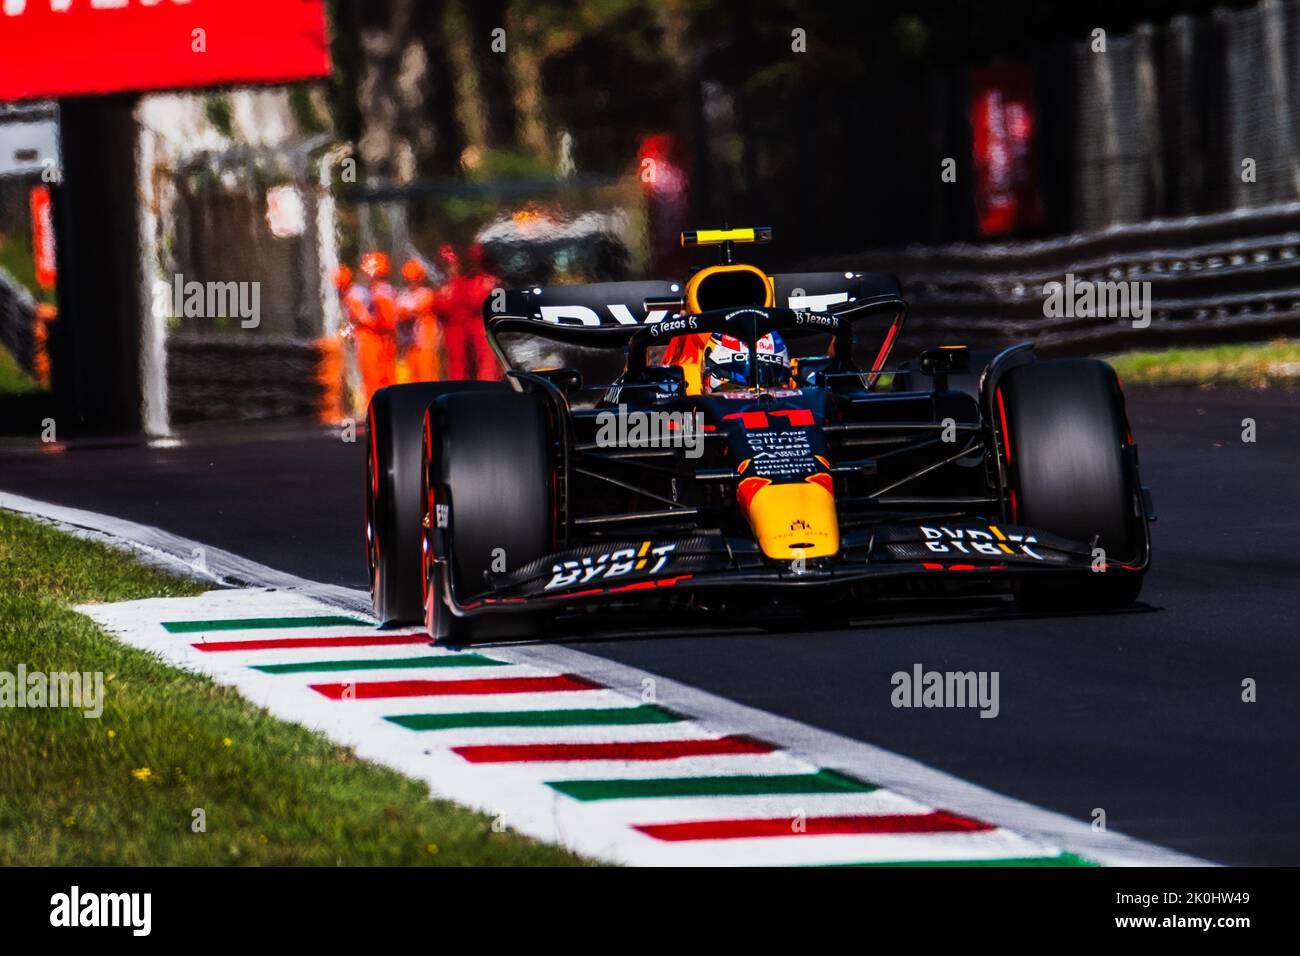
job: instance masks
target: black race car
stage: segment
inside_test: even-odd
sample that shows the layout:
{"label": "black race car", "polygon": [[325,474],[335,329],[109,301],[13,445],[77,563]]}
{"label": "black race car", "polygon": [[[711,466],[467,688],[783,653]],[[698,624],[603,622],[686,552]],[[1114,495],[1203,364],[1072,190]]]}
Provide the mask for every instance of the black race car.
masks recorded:
{"label": "black race car", "polygon": [[863,616],[886,598],[1005,592],[1034,609],[1104,609],[1135,602],[1150,560],[1149,507],[1117,377],[1106,363],[1089,359],[1038,360],[1029,342],[991,354],[943,345],[896,366],[887,364],[906,312],[895,278],[859,272],[774,274],[732,260],[736,242],[768,240],[770,229],[686,232],[685,244],[719,244],[723,260],[681,281],[624,282],[498,291],[483,304],[488,338],[509,371],[504,383],[449,382],[396,385],[376,392],[367,417],[366,544],[375,613],[388,626],[424,620],[433,636],[453,642],[532,633],[559,616],[655,608],[752,617],[795,607],[830,615]]}

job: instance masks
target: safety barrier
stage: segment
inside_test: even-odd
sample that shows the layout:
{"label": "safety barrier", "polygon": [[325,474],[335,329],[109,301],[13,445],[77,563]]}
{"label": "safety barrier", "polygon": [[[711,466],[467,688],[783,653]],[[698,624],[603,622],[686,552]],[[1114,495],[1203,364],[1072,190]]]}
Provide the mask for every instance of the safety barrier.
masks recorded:
{"label": "safety barrier", "polygon": [[[899,251],[874,251],[834,258],[831,266],[893,272],[900,276],[910,308],[907,339],[918,346],[939,337],[988,347],[1032,338],[1047,353],[1085,353],[1186,343],[1262,337],[1300,330],[1300,202],[1175,220],[1158,220],[1055,239],[975,246],[909,247]],[[1131,317],[1047,317],[1044,309],[1047,283],[1066,282],[1067,276],[1092,282],[1150,282],[1150,326],[1136,328]]]}
{"label": "safety barrier", "polygon": [[257,336],[176,334],[168,338],[168,401],[173,425],[206,420],[241,420],[305,416],[318,417],[329,398],[321,381],[321,368],[327,357],[317,340],[284,336]]}

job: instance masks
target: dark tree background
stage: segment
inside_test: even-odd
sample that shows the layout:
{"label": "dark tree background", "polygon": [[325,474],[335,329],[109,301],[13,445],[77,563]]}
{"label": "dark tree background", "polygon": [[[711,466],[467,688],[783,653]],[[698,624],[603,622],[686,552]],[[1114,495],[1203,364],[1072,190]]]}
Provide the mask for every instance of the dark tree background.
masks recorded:
{"label": "dark tree background", "polygon": [[[332,0],[336,73],[332,93],[342,133],[360,144],[360,156],[371,183],[403,183],[448,177],[478,180],[551,175],[569,160],[583,173],[618,175],[635,171],[639,144],[651,133],[676,135],[691,182],[692,215],[699,224],[763,222],[778,228],[782,246],[813,251],[911,240],[934,241],[974,238],[968,175],[940,195],[939,160],[950,155],[969,165],[969,69],[1007,59],[1036,67],[1047,233],[1069,229],[1070,184],[1052,168],[1070,149],[1071,93],[1057,66],[1098,27],[1112,37],[1183,14],[1208,16],[1214,8],[1250,6],[1202,0],[1096,0],[1084,4],[1036,0],[808,4],[789,0],[596,0],[574,4],[547,0]],[[807,49],[794,51],[798,30]]]}

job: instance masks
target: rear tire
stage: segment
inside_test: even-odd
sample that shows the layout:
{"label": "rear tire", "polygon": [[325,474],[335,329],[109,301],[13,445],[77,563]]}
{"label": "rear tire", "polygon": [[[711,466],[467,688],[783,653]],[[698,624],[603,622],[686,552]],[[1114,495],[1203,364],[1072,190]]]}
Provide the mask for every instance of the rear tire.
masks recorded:
{"label": "rear tire", "polygon": [[481,382],[406,383],[376,390],[368,409],[365,508],[365,540],[372,604],[376,616],[384,626],[418,623],[423,617],[421,577],[421,521],[423,513],[421,481],[422,458],[421,437],[426,408],[440,396],[453,393],[510,390],[506,384]]}
{"label": "rear tire", "polygon": [[540,622],[536,614],[514,613],[456,618],[443,603],[441,574],[451,572],[458,601],[465,603],[486,592],[488,572],[512,572],[554,551],[553,445],[545,407],[530,394],[506,392],[486,395],[446,395],[432,405],[427,416],[423,492],[426,511],[432,512],[437,504],[447,505],[451,549],[444,564],[432,564],[433,546],[425,546],[426,622],[433,633],[455,644],[492,638],[532,636]]}
{"label": "rear tire", "polygon": [[[1093,358],[1034,362],[1011,369],[1001,380],[994,398],[994,413],[1000,417],[999,397],[1005,410],[1009,485],[1015,496],[1014,522],[1103,549],[1108,562],[1135,562],[1143,545],[1143,513],[1139,490],[1125,452],[1128,432],[1122,393],[1112,367]],[[1101,609],[1131,605],[1139,596],[1145,572],[1111,567],[1104,572],[1041,572],[1018,575],[1015,581],[1015,596],[1020,605],[1038,610]]]}

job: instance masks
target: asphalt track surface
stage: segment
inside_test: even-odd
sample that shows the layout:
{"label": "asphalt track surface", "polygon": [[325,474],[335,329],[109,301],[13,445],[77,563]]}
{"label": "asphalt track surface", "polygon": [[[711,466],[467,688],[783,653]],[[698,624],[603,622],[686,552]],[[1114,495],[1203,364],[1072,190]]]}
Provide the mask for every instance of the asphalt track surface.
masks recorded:
{"label": "asphalt track surface", "polygon": [[[975,606],[912,608],[842,630],[800,631],[673,630],[586,636],[576,647],[793,719],[896,751],[997,791],[1087,821],[1104,809],[1108,827],[1206,859],[1231,864],[1300,865],[1300,393],[1168,390],[1129,394],[1130,417],[1141,452],[1144,479],[1156,492],[1155,563],[1138,610],[1097,616],[1023,617],[996,601]],[[147,523],[313,580],[365,588],[361,527],[362,448],[313,427],[283,425],[191,430],[180,447],[157,448],[135,443],[74,445],[55,452],[21,440],[0,444],[0,490]],[[999,672],[1001,714],[981,720],[976,710],[896,709],[891,704],[891,675],[920,663],[925,669]],[[1257,681],[1257,703],[1242,702],[1242,681]],[[1243,418],[1256,420],[1257,441],[1242,442]]]}

